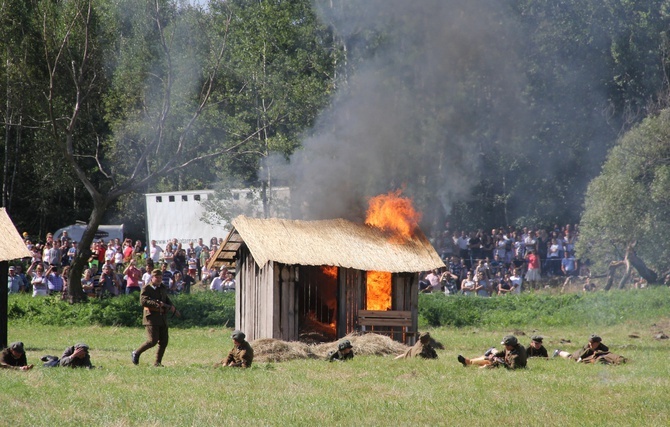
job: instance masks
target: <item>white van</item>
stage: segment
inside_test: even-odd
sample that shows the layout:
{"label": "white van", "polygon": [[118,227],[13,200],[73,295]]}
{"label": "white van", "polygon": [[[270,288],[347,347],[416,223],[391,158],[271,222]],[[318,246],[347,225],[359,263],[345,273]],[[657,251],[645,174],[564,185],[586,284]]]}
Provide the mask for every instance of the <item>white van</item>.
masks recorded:
{"label": "white van", "polygon": [[[123,224],[119,225],[100,225],[95,235],[94,240],[102,239],[106,242],[113,239],[118,238],[122,243],[124,238]],[[76,222],[78,223],[57,230],[54,234],[54,239],[57,240],[62,236],[63,231],[67,231],[69,237],[74,241],[79,242],[81,239],[86,228],[87,224],[83,222]]]}

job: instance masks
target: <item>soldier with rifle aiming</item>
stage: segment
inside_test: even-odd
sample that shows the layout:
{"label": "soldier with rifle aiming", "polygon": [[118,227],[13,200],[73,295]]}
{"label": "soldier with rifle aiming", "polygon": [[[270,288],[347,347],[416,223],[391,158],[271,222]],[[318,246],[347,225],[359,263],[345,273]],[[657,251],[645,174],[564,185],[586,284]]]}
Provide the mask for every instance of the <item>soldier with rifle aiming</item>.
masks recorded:
{"label": "soldier with rifle aiming", "polygon": [[168,312],[180,317],[178,310],[173,306],[168,294],[168,290],[162,283],[163,273],[159,268],[152,271],[150,284],[144,286],[140,294],[140,302],[143,307],[143,324],[146,328],[147,336],[147,341],[137,349],[131,353],[132,363],[136,365],[139,364],[139,358],[142,353],[158,344],[154,366],[158,367],[162,366],[161,362],[168,343]]}
{"label": "soldier with rifle aiming", "polygon": [[483,356],[471,359],[466,358],[458,354],[458,361],[465,367],[469,365],[476,365],[481,367],[492,368],[503,366],[509,369],[514,369],[525,368],[527,363],[527,358],[526,349],[520,344],[515,336],[509,335],[504,337],[501,343],[504,346],[504,350],[499,351],[491,347]]}

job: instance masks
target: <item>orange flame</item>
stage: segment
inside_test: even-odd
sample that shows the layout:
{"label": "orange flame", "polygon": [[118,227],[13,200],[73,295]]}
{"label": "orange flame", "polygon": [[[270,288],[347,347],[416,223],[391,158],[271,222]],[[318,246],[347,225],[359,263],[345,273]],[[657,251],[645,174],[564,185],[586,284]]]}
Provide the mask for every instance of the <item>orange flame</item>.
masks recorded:
{"label": "orange flame", "polygon": [[373,197],[369,202],[369,206],[365,223],[391,233],[395,240],[399,240],[399,244],[403,240],[409,240],[413,237],[422,215],[416,211],[413,206],[410,198],[401,197],[402,190],[397,190],[391,192]]}
{"label": "orange flame", "polygon": [[391,309],[391,273],[387,272],[371,271],[367,271],[366,292],[366,305],[368,310],[387,310]]}
{"label": "orange flame", "polygon": [[333,279],[337,279],[338,269],[336,266],[321,266],[320,268],[322,273],[327,276]]}

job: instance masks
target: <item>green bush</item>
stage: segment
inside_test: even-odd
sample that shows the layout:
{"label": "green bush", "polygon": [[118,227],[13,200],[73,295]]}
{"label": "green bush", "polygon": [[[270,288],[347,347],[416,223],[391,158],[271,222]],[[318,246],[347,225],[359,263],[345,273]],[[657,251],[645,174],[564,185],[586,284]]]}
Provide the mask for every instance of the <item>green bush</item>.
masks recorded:
{"label": "green bush", "polygon": [[441,294],[420,294],[419,299],[419,318],[427,326],[442,326],[465,327],[476,326],[499,327],[517,327],[529,325],[540,326],[599,325],[605,326],[617,324],[627,319],[650,319],[667,315],[667,308],[670,303],[670,289],[666,287],[656,287],[648,289],[577,294],[554,295],[542,293],[526,293],[501,297],[483,298],[471,296],[448,296]]}
{"label": "green bush", "polygon": [[[667,308],[670,304],[670,287],[656,287],[651,289],[556,295],[541,293],[526,293],[501,297],[483,298],[471,296],[446,296],[442,294],[420,294],[419,299],[419,318],[421,326],[484,327],[502,328],[528,326],[615,325],[627,319],[650,319],[667,316]],[[9,295],[8,316],[10,321],[25,321],[32,324],[70,326],[141,326],[142,312],[139,302],[139,295],[135,293],[112,298],[92,299],[85,303],[71,304],[54,297],[33,298],[28,295]],[[172,296],[172,300],[182,314],[182,318],[170,317],[170,326],[186,328],[200,326],[234,326],[235,298],[233,293],[196,292],[188,295]]]}
{"label": "green bush", "polygon": [[[28,295],[10,295],[8,305],[8,320],[13,321],[26,321],[32,324],[68,326],[85,326],[89,325],[112,326],[141,326],[142,314],[142,309],[139,303],[139,294],[135,293],[130,295],[122,295],[114,298],[90,299],[85,303],[71,304],[56,297],[44,297],[34,298]],[[171,300],[179,310],[182,318],[170,317],[170,326],[179,327],[234,325],[235,298],[233,293],[196,292],[188,295],[171,296]]]}

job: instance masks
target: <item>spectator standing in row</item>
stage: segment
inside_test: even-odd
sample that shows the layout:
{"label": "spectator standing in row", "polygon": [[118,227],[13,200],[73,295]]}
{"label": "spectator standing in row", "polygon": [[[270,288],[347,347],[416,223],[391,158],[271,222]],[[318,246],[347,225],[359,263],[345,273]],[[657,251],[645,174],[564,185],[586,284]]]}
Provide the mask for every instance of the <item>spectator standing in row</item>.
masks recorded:
{"label": "spectator standing in row", "polygon": [[48,296],[48,289],[45,275],[44,274],[44,268],[42,264],[37,262],[33,262],[27,271],[27,275],[32,277],[31,281],[31,285],[33,289],[33,297],[40,296]]}
{"label": "spectator standing in row", "polygon": [[564,256],[561,262],[561,270],[564,276],[569,277],[578,275],[578,268],[577,261],[568,250],[564,251]]}
{"label": "spectator standing in row", "polygon": [[223,284],[226,278],[227,269],[226,269],[222,267],[220,270],[219,275],[213,279],[210,285],[210,290],[214,291],[215,292],[222,292],[224,291],[223,286]]}
{"label": "spectator standing in row", "polygon": [[24,286],[21,277],[16,274],[16,270],[14,266],[10,266],[8,274],[8,282],[7,284],[9,293],[12,294],[18,293],[24,291]]}
{"label": "spectator standing in row", "polygon": [[150,244],[148,256],[153,262],[154,264],[158,264],[162,256],[163,250],[160,246],[157,245],[155,240],[152,240]]}
{"label": "spectator standing in row", "polygon": [[136,267],[136,263],[135,259],[131,259],[128,265],[123,272],[123,273],[126,278],[126,288],[125,293],[129,294],[133,292],[141,292],[142,271]]}
{"label": "spectator standing in row", "polygon": [[102,289],[102,294],[108,296],[118,296],[122,288],[120,281],[111,264],[104,264],[102,273],[100,276],[99,282]]}
{"label": "spectator standing in row", "polygon": [[61,293],[63,291],[64,283],[62,278],[59,273],[59,268],[55,265],[51,265],[49,269],[46,273],[46,277],[45,278],[49,294]]}

